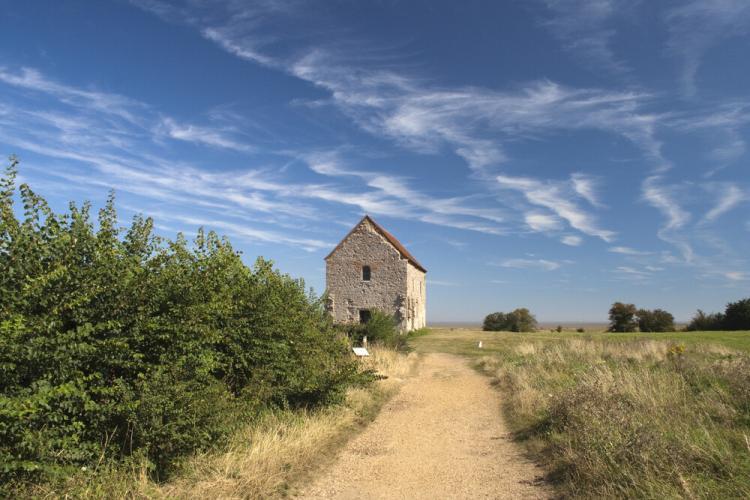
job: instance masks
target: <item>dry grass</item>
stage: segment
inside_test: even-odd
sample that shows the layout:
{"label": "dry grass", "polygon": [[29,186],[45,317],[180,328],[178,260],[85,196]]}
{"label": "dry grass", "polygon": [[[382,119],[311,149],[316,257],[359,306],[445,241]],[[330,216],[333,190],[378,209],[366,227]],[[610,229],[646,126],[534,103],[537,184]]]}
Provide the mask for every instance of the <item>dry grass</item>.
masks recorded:
{"label": "dry grass", "polygon": [[578,339],[566,339],[555,342],[516,342],[477,360],[481,369],[497,378],[506,395],[505,410],[520,440],[546,462],[563,495],[577,497],[712,498],[750,497],[750,360],[747,354],[721,346],[699,344],[687,347],[675,343],[645,340],[636,342],[607,342]]}
{"label": "dry grass", "polygon": [[371,357],[362,360],[364,365],[387,377],[369,388],[349,390],[344,404],[315,411],[279,411],[266,413],[233,437],[228,446],[220,451],[198,455],[185,461],[175,479],[165,484],[157,484],[149,480],[145,467],[136,465],[127,470],[122,468],[82,471],[69,479],[59,488],[42,487],[30,493],[35,497],[111,498],[183,498],[187,499],[222,498],[268,498],[284,496],[318,468],[334,459],[335,453],[357,429],[371,420],[385,401],[398,391],[402,380],[413,372],[418,359],[416,354],[402,354],[392,350],[374,347],[370,349]]}

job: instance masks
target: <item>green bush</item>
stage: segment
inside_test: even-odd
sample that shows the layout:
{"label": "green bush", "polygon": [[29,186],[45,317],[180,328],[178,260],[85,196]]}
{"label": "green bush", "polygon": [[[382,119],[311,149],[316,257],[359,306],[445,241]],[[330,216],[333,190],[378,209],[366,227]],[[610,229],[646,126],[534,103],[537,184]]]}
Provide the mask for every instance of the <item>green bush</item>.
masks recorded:
{"label": "green bush", "polygon": [[750,298],[745,299],[727,304],[724,315],[723,322],[724,329],[729,330],[750,330]]}
{"label": "green bush", "polygon": [[509,313],[496,312],[490,314],[485,317],[483,325],[483,330],[488,331],[502,331],[525,332],[532,332],[536,330],[537,326],[537,321],[527,308],[519,308]]}
{"label": "green bush", "polygon": [[707,331],[730,330],[750,330],[750,298],[746,298],[735,302],[728,303],[724,313],[716,313],[706,314],[702,310],[698,310],[696,314],[685,328],[688,331]]}
{"label": "green bush", "polygon": [[685,328],[688,331],[713,331],[722,330],[724,325],[724,315],[721,313],[713,313],[707,314],[700,310],[699,309]]}
{"label": "green bush", "polygon": [[668,332],[675,331],[674,318],[672,314],[666,311],[660,309],[650,310],[641,309],[637,311],[638,327],[641,332]]}
{"label": "green bush", "polygon": [[371,311],[370,319],[366,323],[351,325],[347,325],[345,328],[352,342],[356,344],[361,344],[364,337],[367,337],[368,343],[378,345],[394,348],[402,348],[405,342],[406,336],[401,334],[398,330],[396,321],[394,317],[376,309]]}
{"label": "green bush", "polygon": [[[368,381],[349,354],[347,341],[333,326],[320,301],[307,293],[303,282],[279,273],[269,261],[259,258],[250,269],[227,240],[201,230],[191,245],[180,234],[175,241],[165,241],[152,234],[153,221],[137,216],[125,232],[119,227],[112,195],[93,222],[89,204],[71,205],[67,214],[56,214],[25,184],[15,189],[16,161],[12,160],[0,182],[0,484],[55,479],[83,466],[141,456],[151,462],[155,477],[163,478],[178,457],[216,445],[246,417],[265,407],[289,407],[325,404],[341,398],[347,386]],[[17,220],[14,199],[19,191],[23,217]]]}

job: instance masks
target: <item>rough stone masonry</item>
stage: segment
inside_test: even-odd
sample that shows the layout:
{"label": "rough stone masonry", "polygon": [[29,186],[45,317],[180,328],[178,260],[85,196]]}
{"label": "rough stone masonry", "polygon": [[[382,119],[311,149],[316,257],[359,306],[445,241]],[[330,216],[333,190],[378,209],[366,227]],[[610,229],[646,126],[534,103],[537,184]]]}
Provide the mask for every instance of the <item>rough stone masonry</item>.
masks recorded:
{"label": "rough stone masonry", "polygon": [[335,248],[326,258],[326,279],[328,298],[327,306],[336,323],[349,323],[366,322],[374,309],[395,316],[401,331],[409,331],[426,326],[426,270],[406,249],[397,239],[368,216],[365,216]]}

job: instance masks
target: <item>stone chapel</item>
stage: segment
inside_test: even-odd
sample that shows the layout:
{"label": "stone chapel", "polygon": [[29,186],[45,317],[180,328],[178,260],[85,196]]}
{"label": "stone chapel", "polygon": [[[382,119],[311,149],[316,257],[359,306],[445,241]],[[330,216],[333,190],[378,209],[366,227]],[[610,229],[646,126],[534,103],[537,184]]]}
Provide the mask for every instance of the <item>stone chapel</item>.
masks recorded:
{"label": "stone chapel", "polygon": [[372,311],[377,309],[395,317],[402,333],[426,326],[426,270],[398,240],[370,217],[366,215],[343,239],[326,258],[326,282],[328,301],[327,306],[336,323],[367,322]]}

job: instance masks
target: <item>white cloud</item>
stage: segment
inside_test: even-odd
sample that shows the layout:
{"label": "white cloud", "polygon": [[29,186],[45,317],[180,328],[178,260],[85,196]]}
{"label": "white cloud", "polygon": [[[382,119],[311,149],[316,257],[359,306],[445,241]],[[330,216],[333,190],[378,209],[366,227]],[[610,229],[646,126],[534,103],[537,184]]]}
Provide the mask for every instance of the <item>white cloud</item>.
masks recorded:
{"label": "white cloud", "polygon": [[640,281],[647,279],[651,277],[651,273],[646,271],[641,270],[628,266],[619,266],[615,268],[614,273],[622,278],[631,280]]}
{"label": "white cloud", "polygon": [[170,137],[177,140],[208,145],[215,147],[234,150],[244,152],[249,152],[254,149],[248,144],[242,143],[232,138],[224,131],[213,128],[186,124],[179,124],[173,119],[165,116],[155,131],[159,132],[163,132]]}
{"label": "white cloud", "polygon": [[[428,84],[425,78],[409,74],[402,68],[363,64],[360,50],[348,49],[346,44],[333,45],[324,42],[311,33],[296,33],[297,40],[304,41],[303,48],[292,49],[268,35],[268,26],[281,26],[304,15],[304,9],[295,10],[289,2],[252,4],[220,2],[212,9],[201,8],[196,4],[189,4],[188,12],[165,14],[160,2],[138,2],[141,6],[162,16],[180,19],[195,27],[208,39],[238,57],[286,72],[327,92],[331,103],[370,133],[388,138],[415,151],[434,154],[447,148],[464,159],[477,175],[483,175],[508,159],[502,145],[509,140],[525,139],[533,135],[571,129],[596,129],[625,137],[636,145],[661,168],[667,166],[661,154],[661,145],[653,136],[659,116],[642,112],[641,107],[652,97],[646,94],[595,89],[575,89],[547,81],[529,81],[519,89],[502,91],[475,87],[439,88]],[[602,16],[596,12],[616,9],[621,2],[608,1],[614,5],[609,9],[602,0],[595,5],[585,5],[574,11],[559,1],[561,12],[576,12],[568,20],[582,19],[581,26]]]}
{"label": "white cloud", "polygon": [[597,193],[596,179],[581,173],[575,173],[571,175],[571,180],[575,192],[592,205],[596,207],[601,207],[602,205],[599,200]]}
{"label": "white cloud", "polygon": [[60,83],[47,78],[34,68],[22,68],[16,72],[0,66],[0,82],[13,86],[56,97],[61,102],[79,108],[86,108],[105,115],[112,115],[136,125],[142,125],[142,121],[137,117],[137,112],[146,107],[142,103],[116,94],[78,88]]}
{"label": "white cloud", "polygon": [[544,232],[561,229],[562,225],[560,219],[552,215],[531,212],[525,215],[525,224],[534,231]]}
{"label": "white cloud", "polygon": [[526,269],[538,269],[547,271],[551,271],[560,268],[560,263],[553,261],[542,259],[527,259],[517,258],[515,259],[508,259],[499,263],[499,267]]}
{"label": "white cloud", "polygon": [[581,237],[573,235],[567,235],[569,236],[564,236],[561,240],[562,243],[569,246],[578,246],[582,244],[583,240]]}
{"label": "white cloud", "polygon": [[728,279],[732,281],[741,281],[748,280],[748,274],[744,272],[740,272],[734,271],[736,272],[728,272],[724,273],[724,276]]}
{"label": "white cloud", "polygon": [[707,51],[724,39],[750,33],[750,4],[745,0],[689,0],[681,2],[667,12],[665,17],[669,30],[668,52],[682,58],[683,64],[681,79],[684,94],[691,96],[696,93],[695,81],[703,59]]}
{"label": "white cloud", "polygon": [[642,188],[643,199],[661,212],[666,219],[666,223],[661,227],[657,234],[661,239],[678,247],[685,261],[690,263],[693,259],[694,253],[690,244],[682,238],[677,235],[676,231],[682,228],[689,222],[691,218],[690,214],[681,207],[674,198],[670,188],[659,184],[660,176],[650,176],[643,181]]}
{"label": "white cloud", "polygon": [[743,191],[737,186],[733,184],[724,184],[721,188],[717,190],[717,199],[714,207],[709,210],[703,218],[702,222],[709,223],[714,221],[722,215],[728,212],[747,199],[747,197]]}
{"label": "white cloud", "polygon": [[615,246],[608,249],[609,252],[627,255],[635,256],[639,256],[650,255],[652,252],[640,251],[629,247],[623,246]]}
{"label": "white cloud", "polygon": [[621,75],[628,71],[626,64],[618,59],[612,50],[611,41],[616,32],[613,25],[613,18],[627,7],[633,8],[639,1],[619,0],[542,0],[553,16],[544,23],[557,38],[563,42],[563,47],[575,56],[579,57],[593,69],[598,71],[602,69]]}
{"label": "white cloud", "polygon": [[500,175],[495,178],[502,188],[520,192],[530,204],[548,209],[567,222],[571,227],[591,236],[596,236],[608,242],[614,240],[615,232],[599,228],[593,217],[571,200],[572,196],[566,187],[565,183],[542,182],[528,177],[513,177],[505,175]]}

